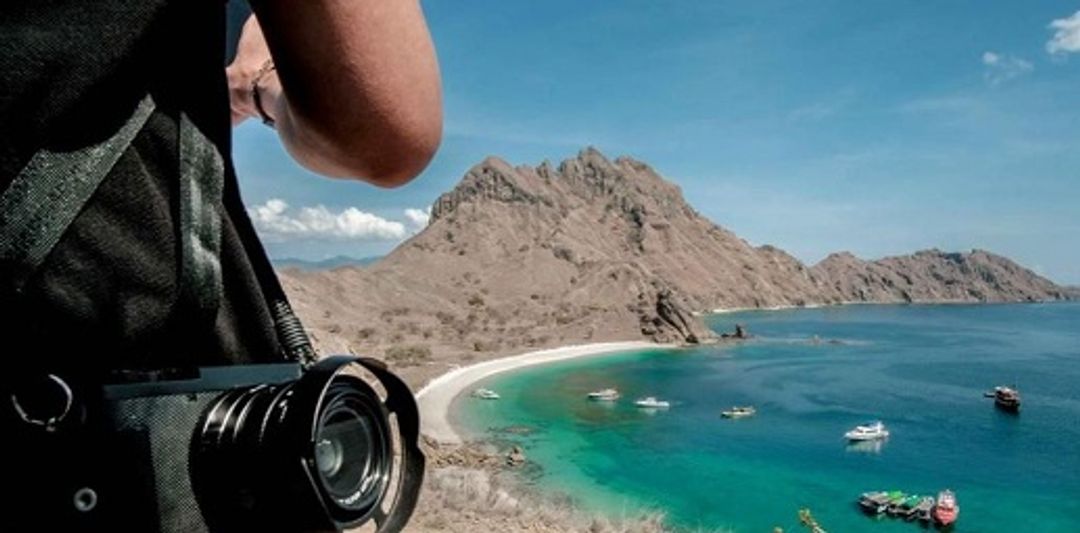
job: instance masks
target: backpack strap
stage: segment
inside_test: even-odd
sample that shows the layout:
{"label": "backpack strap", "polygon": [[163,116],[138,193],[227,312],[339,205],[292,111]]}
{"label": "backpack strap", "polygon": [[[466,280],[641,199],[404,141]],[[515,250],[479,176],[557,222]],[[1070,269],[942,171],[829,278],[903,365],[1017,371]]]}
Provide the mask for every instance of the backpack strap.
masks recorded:
{"label": "backpack strap", "polygon": [[4,267],[16,293],[20,293],[30,277],[42,263],[58,242],[63,234],[145,124],[155,108],[153,100],[148,94],[139,103],[126,123],[110,137],[98,143],[68,152],[59,152],[46,149],[39,150],[0,196],[0,262]]}
{"label": "backpack strap", "polygon": [[[193,303],[202,316],[213,323],[223,292],[220,253],[222,223],[220,205],[229,211],[265,296],[286,359],[310,366],[317,357],[298,318],[293,311],[245,210],[234,180],[230,188],[225,185],[225,162],[213,143],[183,114],[179,120],[180,200],[180,274],[182,301]],[[127,121],[113,135],[99,143],[68,152],[58,152],[47,149],[39,150],[0,196],[0,267],[16,294],[21,293],[26,283],[42,264],[71,224],[150,118],[156,106],[148,94],[139,103]]]}
{"label": "backpack strap", "polygon": [[[42,264],[108,174],[131,145],[156,108],[153,98],[148,95],[142,99],[126,122],[110,137],[96,144],[67,152],[58,152],[47,149],[38,150],[0,198],[0,260],[10,271],[9,275],[16,293],[21,292],[29,279]],[[181,301],[192,307],[205,322],[213,324],[223,291],[220,261],[221,224],[220,202],[224,180],[225,167],[223,159],[213,144],[182,111],[178,122],[179,138],[179,224]]]}
{"label": "backpack strap", "polygon": [[216,316],[223,290],[220,256],[222,222],[219,208],[223,194],[225,171],[224,160],[214,144],[194,125],[185,113],[181,112],[179,123],[179,145],[180,181],[179,185],[180,259],[181,300],[194,304],[201,316],[212,323]]}

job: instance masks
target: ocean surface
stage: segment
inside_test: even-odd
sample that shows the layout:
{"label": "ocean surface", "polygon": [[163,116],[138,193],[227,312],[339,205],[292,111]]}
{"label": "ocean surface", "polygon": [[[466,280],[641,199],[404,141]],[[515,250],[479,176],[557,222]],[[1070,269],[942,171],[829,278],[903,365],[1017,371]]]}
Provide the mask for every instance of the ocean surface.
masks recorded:
{"label": "ocean surface", "polygon": [[[854,503],[860,493],[871,490],[897,490],[933,495],[945,487],[955,491],[961,507],[956,532],[1080,532],[1080,303],[1014,305],[855,306],[713,315],[706,320],[716,331],[731,331],[736,323],[745,324],[756,339],[738,344],[674,350],[648,350],[553,364],[495,376],[477,384],[502,394],[497,402],[460,396],[451,407],[451,421],[469,436],[522,445],[533,466],[522,473],[529,484],[569,495],[585,508],[617,516],[632,515],[642,509],[664,510],[669,524],[689,530],[767,532],[778,525],[788,532],[801,531],[796,512],[806,506],[829,532],[896,532],[921,530],[919,524],[862,515]],[[860,422],[881,418],[892,434],[879,448],[848,446],[841,435]],[[1000,412],[983,393],[998,384],[1018,385],[1024,402],[1019,416]],[[669,410],[650,411],[634,408],[633,399],[651,394],[674,403]],[[608,387],[620,389],[623,397],[613,405],[585,400],[587,392]],[[756,405],[758,415],[741,421],[724,419],[719,413],[733,405]]]}

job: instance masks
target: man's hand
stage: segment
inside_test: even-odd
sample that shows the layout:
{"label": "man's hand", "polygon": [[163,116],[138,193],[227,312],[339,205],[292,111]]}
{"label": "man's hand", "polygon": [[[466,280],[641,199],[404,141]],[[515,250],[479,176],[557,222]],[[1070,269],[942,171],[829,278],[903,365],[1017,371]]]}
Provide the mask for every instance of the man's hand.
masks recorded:
{"label": "man's hand", "polygon": [[[258,22],[254,16],[250,16],[243,26],[234,61],[226,70],[230,96],[233,127],[250,117],[261,118],[253,100],[252,85],[266,61],[272,59]],[[270,71],[260,77],[260,96],[264,104],[264,110],[273,118],[272,110],[280,92],[280,85],[275,71]],[[277,89],[274,94],[263,95],[263,91],[269,93],[271,89]]]}
{"label": "man's hand", "polygon": [[309,169],[328,176],[357,178],[385,187],[399,186],[419,174],[431,159],[441,139],[442,123],[441,91],[436,57],[418,1],[414,0],[259,0],[251,2],[256,14],[244,26],[235,60],[228,70],[234,124],[259,114],[252,99],[251,83],[270,55],[277,69],[259,77],[258,90],[264,112],[273,119],[285,147],[296,160]]}

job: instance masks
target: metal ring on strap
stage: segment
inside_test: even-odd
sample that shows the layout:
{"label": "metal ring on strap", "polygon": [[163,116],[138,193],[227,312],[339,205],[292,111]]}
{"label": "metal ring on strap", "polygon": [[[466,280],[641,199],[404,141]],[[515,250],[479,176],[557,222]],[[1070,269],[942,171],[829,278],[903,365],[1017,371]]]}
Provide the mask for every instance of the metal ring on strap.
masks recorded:
{"label": "metal ring on strap", "polygon": [[51,431],[55,430],[56,426],[66,418],[71,411],[74,403],[74,395],[67,383],[53,373],[46,376],[53,382],[58,385],[64,396],[64,406],[59,414],[45,418],[36,418],[27,411],[20,402],[17,393],[10,393],[10,399],[11,403],[16,413],[22,421],[29,424],[43,427],[47,431]]}

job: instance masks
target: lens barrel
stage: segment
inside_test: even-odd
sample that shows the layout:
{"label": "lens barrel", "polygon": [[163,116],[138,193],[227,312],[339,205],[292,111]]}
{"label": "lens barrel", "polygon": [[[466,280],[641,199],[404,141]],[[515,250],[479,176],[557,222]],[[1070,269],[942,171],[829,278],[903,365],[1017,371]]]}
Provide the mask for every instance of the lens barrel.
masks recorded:
{"label": "lens barrel", "polygon": [[[192,487],[210,531],[250,530],[262,526],[278,531],[338,531],[374,520],[380,532],[401,530],[412,511],[423,473],[423,458],[417,446],[418,420],[415,401],[404,383],[374,360],[340,356],[324,359],[306,371],[299,380],[282,384],[245,387],[225,391],[208,406],[192,440]],[[359,367],[376,377],[385,392],[383,396],[354,372]],[[393,501],[384,501],[390,493]]]}

